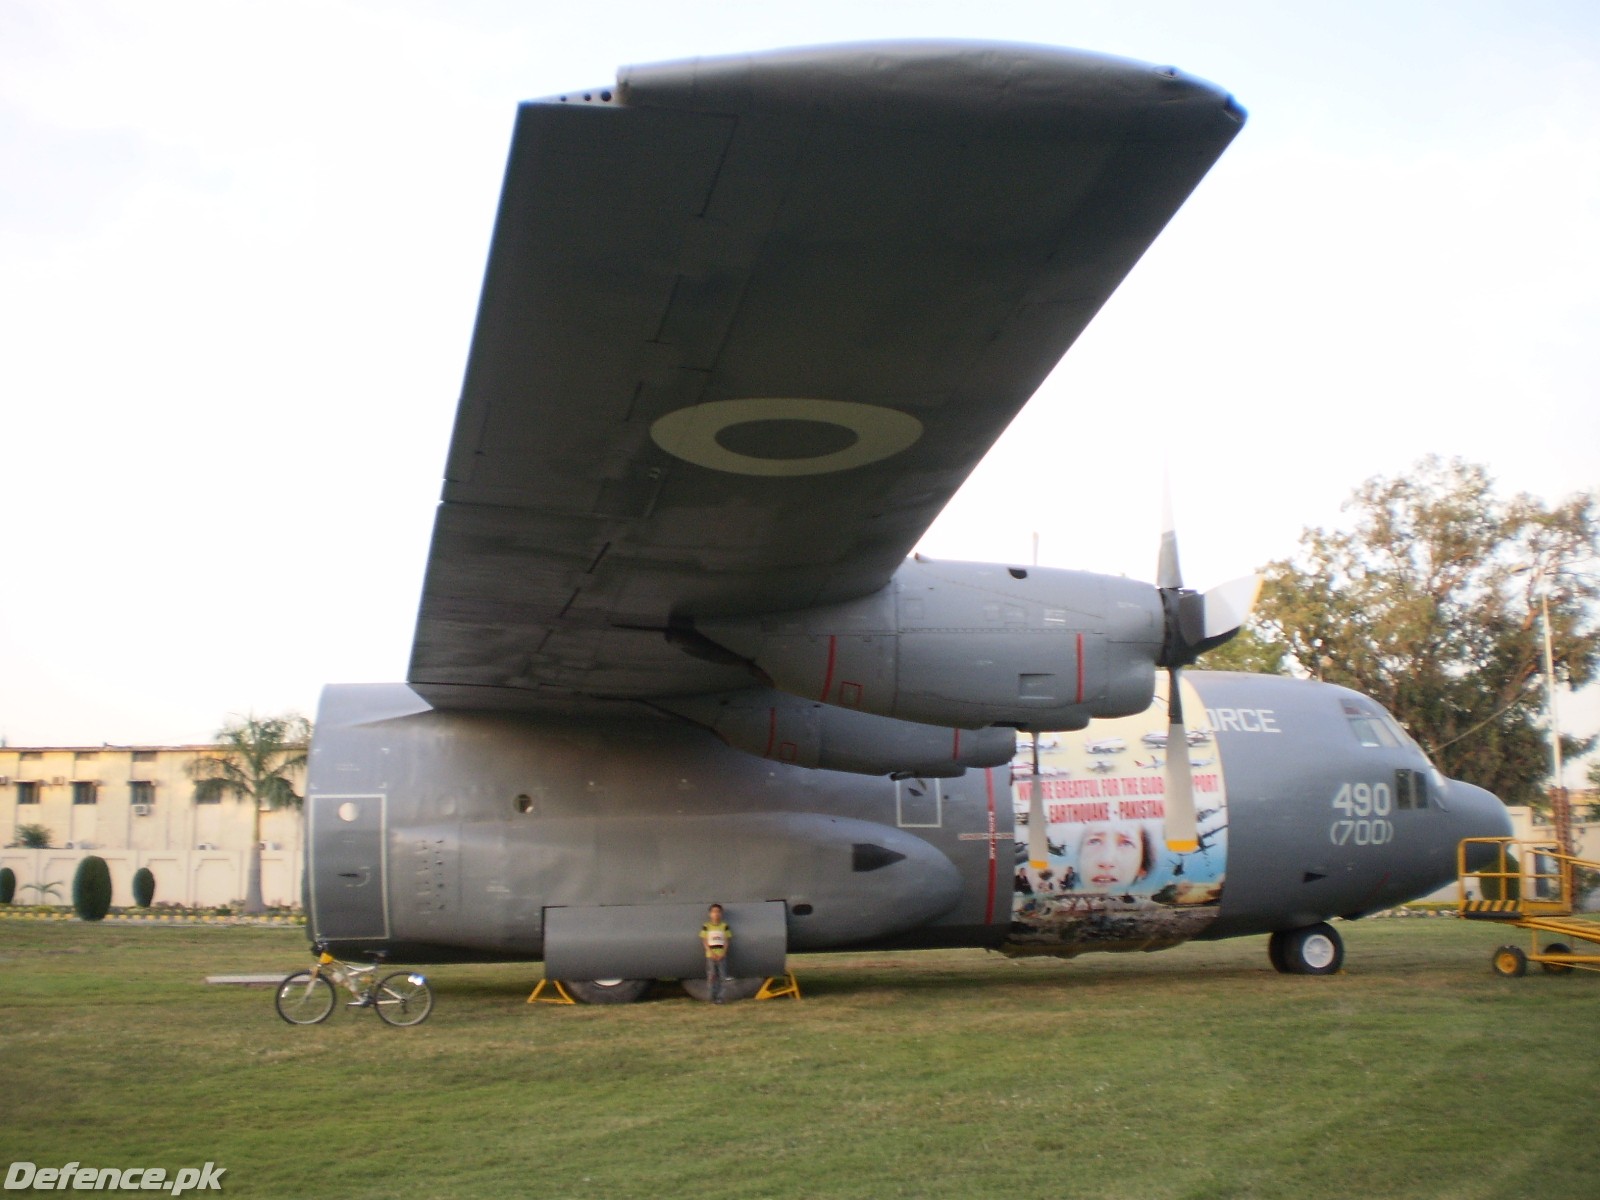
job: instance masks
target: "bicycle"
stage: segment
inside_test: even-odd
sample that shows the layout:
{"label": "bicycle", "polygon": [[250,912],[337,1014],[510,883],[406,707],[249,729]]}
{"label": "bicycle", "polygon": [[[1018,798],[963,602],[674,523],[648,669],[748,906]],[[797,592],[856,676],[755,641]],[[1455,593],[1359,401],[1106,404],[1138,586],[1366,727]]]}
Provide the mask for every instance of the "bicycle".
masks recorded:
{"label": "bicycle", "polygon": [[373,1008],[382,1021],[401,1028],[418,1024],[427,1018],[433,1006],[433,995],[424,975],[400,970],[380,978],[376,975],[383,962],[381,953],[370,966],[337,960],[321,944],[317,945],[318,961],[311,969],[294,972],[284,978],[276,988],[275,1007],[281,1018],[293,1025],[311,1025],[325,1021],[335,1008],[337,983],[353,995],[346,1007]]}

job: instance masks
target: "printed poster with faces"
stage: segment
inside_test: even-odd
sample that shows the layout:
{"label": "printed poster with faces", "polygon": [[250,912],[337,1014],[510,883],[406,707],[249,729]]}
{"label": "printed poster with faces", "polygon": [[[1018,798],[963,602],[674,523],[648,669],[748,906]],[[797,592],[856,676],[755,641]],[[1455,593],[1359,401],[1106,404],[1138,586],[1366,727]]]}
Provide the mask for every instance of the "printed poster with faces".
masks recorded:
{"label": "printed poster with faces", "polygon": [[[1185,682],[1183,711],[1201,718],[1190,725],[1186,746],[1168,746],[1165,688],[1146,712],[1132,717],[1093,722],[1085,731],[1039,735],[1039,774],[1032,775],[1033,749],[1029,735],[1020,735],[1013,770],[1013,804],[1017,822],[1012,933],[1005,948],[1009,953],[1070,955],[1091,949],[1155,949],[1194,937],[1216,918],[1224,884],[1227,846],[1226,790],[1218,747],[1198,695]],[[1165,836],[1167,755],[1187,753],[1193,779],[1200,847],[1184,854],[1167,849]],[[1047,865],[1037,871],[1028,861],[1028,815],[1034,787],[1042,789],[1046,821]]]}

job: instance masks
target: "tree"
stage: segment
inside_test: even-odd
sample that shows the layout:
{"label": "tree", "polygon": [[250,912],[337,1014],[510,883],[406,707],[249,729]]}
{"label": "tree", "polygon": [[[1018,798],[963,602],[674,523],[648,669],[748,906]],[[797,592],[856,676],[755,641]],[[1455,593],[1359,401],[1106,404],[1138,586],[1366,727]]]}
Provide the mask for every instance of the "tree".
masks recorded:
{"label": "tree", "polygon": [[216,735],[216,749],[194,758],[187,771],[196,784],[197,799],[212,800],[226,794],[252,805],[253,821],[244,912],[257,914],[265,910],[261,886],[261,811],[301,805],[303,797],[293,789],[291,774],[306,763],[312,723],[296,713],[278,717],[258,718],[253,715],[226,724]]}
{"label": "tree", "polygon": [[17,826],[16,831],[19,846],[26,848],[34,848],[41,849],[50,848],[53,836],[52,831],[41,823],[26,823]]}
{"label": "tree", "polygon": [[112,899],[113,887],[109,866],[104,859],[96,855],[88,855],[79,862],[72,885],[72,900],[74,908],[81,920],[92,922],[102,921],[109,911]]}
{"label": "tree", "polygon": [[1271,638],[1255,623],[1247,625],[1221,646],[1206,652],[1194,665],[1194,669],[1273,674],[1289,674],[1286,660],[1289,650],[1285,643]]}
{"label": "tree", "polygon": [[[1600,664],[1600,633],[1592,619],[1600,587],[1591,571],[1600,547],[1594,496],[1582,493],[1550,508],[1528,494],[1501,500],[1483,466],[1428,457],[1399,479],[1374,478],[1361,485],[1344,507],[1355,516],[1348,531],[1307,529],[1296,558],[1272,562],[1252,626],[1255,646],[1283,647],[1287,671],[1351,686],[1384,702],[1445,773],[1487,787],[1509,804],[1544,805],[1540,783],[1550,776],[1544,705],[1541,600],[1549,605],[1555,680],[1577,688],[1592,680]],[[1596,738],[1562,737],[1564,755],[1574,757],[1593,748]]]}

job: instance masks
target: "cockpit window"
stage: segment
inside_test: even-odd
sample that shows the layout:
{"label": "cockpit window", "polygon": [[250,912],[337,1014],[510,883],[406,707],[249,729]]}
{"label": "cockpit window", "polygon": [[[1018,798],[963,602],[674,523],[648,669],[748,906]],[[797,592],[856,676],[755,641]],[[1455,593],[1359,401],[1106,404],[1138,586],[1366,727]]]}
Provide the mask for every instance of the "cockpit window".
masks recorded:
{"label": "cockpit window", "polygon": [[1423,772],[1404,768],[1396,769],[1395,808],[1400,809],[1423,809],[1429,807],[1428,776]]}
{"label": "cockpit window", "polygon": [[1395,805],[1397,809],[1420,809],[1435,808],[1446,810],[1447,781],[1420,746],[1390,714],[1380,706],[1360,698],[1343,698],[1341,702],[1343,712],[1360,744],[1366,747],[1407,747],[1426,765],[1426,769],[1400,768],[1396,770]]}
{"label": "cockpit window", "polygon": [[1344,712],[1360,744],[1369,747],[1396,747],[1402,744],[1396,736],[1396,730],[1383,720],[1378,711],[1371,710],[1350,700],[1344,700],[1342,704]]}
{"label": "cockpit window", "polygon": [[1352,717],[1350,723],[1362,746],[1393,746],[1397,745],[1392,733],[1373,717]]}
{"label": "cockpit window", "polygon": [[1426,753],[1410,734],[1386,711],[1380,710],[1380,717],[1384,724],[1393,734],[1397,740],[1398,744],[1409,747],[1425,760],[1429,761]]}

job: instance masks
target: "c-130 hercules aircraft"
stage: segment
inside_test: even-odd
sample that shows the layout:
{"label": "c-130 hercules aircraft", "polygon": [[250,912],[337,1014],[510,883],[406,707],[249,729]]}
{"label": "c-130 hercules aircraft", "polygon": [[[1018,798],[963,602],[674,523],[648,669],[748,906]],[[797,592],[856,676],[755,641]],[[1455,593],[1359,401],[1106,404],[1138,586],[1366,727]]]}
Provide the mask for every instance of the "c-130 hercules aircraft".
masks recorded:
{"label": "c-130 hercules aircraft", "polygon": [[[1330,917],[1368,914],[1434,889],[1453,877],[1459,839],[1510,832],[1494,795],[1440,775],[1380,705],[1345,688],[1275,677],[1179,672],[1243,621],[1255,584],[1197,594],[1182,587],[1173,538],[1164,537],[1156,586],[1083,572],[907,558],[915,542],[1244,124],[1228,94],[1176,71],[1074,51],[969,43],[897,43],[799,50],[624,69],[615,84],[520,106],[433,539],[407,685],[329,685],[321,702],[308,779],[308,932],[343,953],[382,949],[414,960],[537,959],[580,1000],[633,1001],[659,978],[700,982],[703,909],[721,901],[735,930],[730,974],[745,981],[781,973],[790,952],[965,946],[1066,956],[1265,932],[1279,970],[1325,974],[1343,958]],[[1024,753],[1013,771],[1018,731],[1066,731]]]}

